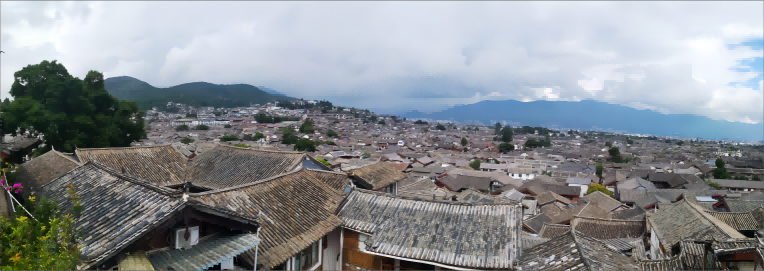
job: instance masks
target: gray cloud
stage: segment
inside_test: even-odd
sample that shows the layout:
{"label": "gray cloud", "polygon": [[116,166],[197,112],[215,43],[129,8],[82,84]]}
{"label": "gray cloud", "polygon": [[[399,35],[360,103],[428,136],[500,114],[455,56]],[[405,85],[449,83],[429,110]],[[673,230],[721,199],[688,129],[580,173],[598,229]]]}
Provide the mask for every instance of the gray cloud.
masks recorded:
{"label": "gray cloud", "polygon": [[58,58],[76,77],[93,68],[109,76],[129,75],[161,87],[196,81],[223,83],[239,82],[265,86],[293,96],[308,98],[327,98],[342,105],[371,108],[377,112],[400,113],[413,109],[429,111],[486,100],[570,100],[593,99],[642,109],[647,108],[668,113],[687,113],[734,121],[763,122],[762,90],[728,84],[745,81],[760,73],[729,71],[740,60],[763,54],[742,46],[729,51],[726,45],[764,36],[761,25],[763,4],[759,2],[349,2],[48,2],[1,2],[0,46],[8,53],[1,56],[0,91],[6,96],[13,79],[12,73],[29,64]]}

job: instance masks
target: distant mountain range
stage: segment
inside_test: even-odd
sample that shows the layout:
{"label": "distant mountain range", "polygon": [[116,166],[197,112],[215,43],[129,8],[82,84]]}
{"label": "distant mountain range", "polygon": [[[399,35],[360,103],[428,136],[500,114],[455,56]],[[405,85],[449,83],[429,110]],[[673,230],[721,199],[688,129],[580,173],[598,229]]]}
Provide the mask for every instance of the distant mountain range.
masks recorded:
{"label": "distant mountain range", "polygon": [[439,112],[427,113],[412,111],[401,116],[413,119],[421,118],[435,120],[448,120],[460,123],[474,123],[478,122],[484,125],[490,125],[498,121],[504,121],[513,126],[539,126],[551,128],[568,128],[586,130],[598,130],[627,133],[648,134],[659,136],[676,136],[684,138],[700,138],[722,140],[732,140],[761,141],[764,137],[764,127],[761,123],[757,124],[750,124],[711,119],[706,117],[686,114],[663,114],[649,110],[639,110],[628,107],[589,100],[577,102],[555,101],[545,101],[523,102],[512,100],[504,101],[484,101],[468,105],[461,105]]}
{"label": "distant mountain range", "polygon": [[121,76],[104,79],[105,89],[119,100],[135,101],[141,110],[146,110],[156,106],[166,105],[169,101],[197,106],[230,107],[248,106],[252,104],[264,104],[270,102],[282,100],[294,100],[296,99],[276,92],[269,93],[251,85],[243,84],[220,85],[203,82],[188,83],[166,88],[158,88],[140,80],[129,76]]}

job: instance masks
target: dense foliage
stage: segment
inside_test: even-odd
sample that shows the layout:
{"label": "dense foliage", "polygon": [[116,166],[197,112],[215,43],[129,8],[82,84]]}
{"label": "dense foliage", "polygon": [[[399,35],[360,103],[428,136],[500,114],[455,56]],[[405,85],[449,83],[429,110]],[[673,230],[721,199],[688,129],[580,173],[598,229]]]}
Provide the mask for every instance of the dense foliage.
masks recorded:
{"label": "dense foliage", "polygon": [[598,184],[589,184],[588,187],[586,194],[587,195],[588,195],[597,191],[599,191],[612,197],[613,197],[613,192],[609,191],[605,186]]}
{"label": "dense foliage", "polygon": [[229,124],[226,124],[225,123],[224,128],[230,128],[233,127]]}
{"label": "dense foliage", "polygon": [[[83,209],[78,196],[76,196],[71,183],[67,188],[73,208],[63,211],[59,211],[58,203],[54,200],[43,197],[38,200],[34,197],[30,197],[24,207],[32,213],[32,218],[28,217],[26,213],[17,213],[18,217],[14,221],[0,216],[0,269],[5,270],[74,270],[79,261],[80,249],[78,242],[82,237],[81,232],[75,230],[75,222],[80,216]],[[22,210],[21,206],[17,206],[16,210]]]}
{"label": "dense foliage", "polygon": [[330,129],[330,130],[327,131],[327,136],[330,137],[336,137],[339,135],[336,132]]}
{"label": "dense foliage", "polygon": [[551,145],[551,141],[548,135],[544,140],[538,140],[534,138],[532,138],[525,142],[524,146],[528,148],[546,147],[550,147]]}
{"label": "dense foliage", "polygon": [[238,141],[242,141],[239,138],[233,135],[226,135],[220,138],[220,142]]}
{"label": "dense foliage", "polygon": [[438,124],[437,126],[436,124],[436,129],[439,130],[446,130],[446,127],[444,125],[440,124]]}
{"label": "dense foliage", "polygon": [[462,146],[466,146],[468,143],[468,139],[467,141],[466,137],[462,137],[461,142],[460,142]]}
{"label": "dense foliage", "polygon": [[513,134],[512,127],[508,125],[501,129],[501,138],[500,138],[502,142],[511,142]]}
{"label": "dense foliage", "polygon": [[198,125],[194,128],[197,130],[209,130],[209,127],[205,125]]}
{"label": "dense foliage", "polygon": [[498,147],[500,152],[505,153],[514,150],[514,146],[512,143],[508,142],[500,143]]}
{"label": "dense foliage", "polygon": [[294,130],[291,128],[283,128],[281,129],[283,132],[282,139],[282,143],[285,144],[295,144],[298,140],[299,138],[294,134]]}
{"label": "dense foliage", "polygon": [[475,170],[480,170],[480,165],[482,162],[481,160],[477,159],[474,160],[468,164],[469,166]]}
{"label": "dense foliage", "polygon": [[184,144],[189,144],[194,142],[196,140],[186,137],[184,138],[180,141],[180,142]]}
{"label": "dense foliage", "polygon": [[188,131],[189,129],[190,128],[186,125],[180,125],[175,128],[176,131]]}
{"label": "dense foliage", "polygon": [[244,148],[248,148],[252,147],[250,145],[242,144],[234,144],[235,147]]}
{"label": "dense foliage", "polygon": [[418,120],[413,123],[415,124],[427,124],[429,123],[421,120]]}
{"label": "dense foliage", "polygon": [[595,165],[596,167],[596,172],[595,170],[596,176],[598,176],[601,182],[603,175],[603,165],[601,163],[597,162]]}
{"label": "dense foliage", "polygon": [[725,167],[725,163],[721,158],[717,158],[715,162],[717,168],[713,170],[713,175],[715,179],[731,179],[731,174],[727,172]]}
{"label": "dense foliage", "polygon": [[315,152],[316,150],[316,145],[312,140],[305,138],[301,138],[295,142],[294,150],[296,151],[300,151]]}
{"label": "dense foliage", "polygon": [[307,118],[303,123],[299,129],[300,132],[303,133],[308,134],[312,134],[314,133],[314,129],[312,120],[309,118]]}
{"label": "dense foliage", "polygon": [[28,131],[35,135],[40,133],[44,135],[45,144],[61,151],[71,152],[78,148],[127,147],[133,142],[146,137],[145,125],[143,120],[144,114],[134,102],[120,101],[105,90],[103,74],[90,70],[84,79],[73,77],[62,64],[55,62],[43,61],[39,64],[30,65],[14,73],[14,82],[9,92],[15,99],[2,109],[2,131],[12,133]]}
{"label": "dense foliage", "polygon": [[613,147],[608,150],[608,151],[611,161],[615,163],[621,163],[623,162],[623,158],[622,158],[618,147]]}

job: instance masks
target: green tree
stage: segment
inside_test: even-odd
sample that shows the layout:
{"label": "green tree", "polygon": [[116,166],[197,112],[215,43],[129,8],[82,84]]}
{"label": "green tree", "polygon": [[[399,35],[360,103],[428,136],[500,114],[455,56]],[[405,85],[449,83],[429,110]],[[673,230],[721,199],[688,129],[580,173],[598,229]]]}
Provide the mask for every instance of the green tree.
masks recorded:
{"label": "green tree", "polygon": [[633,140],[631,139],[627,139],[627,144],[634,144]]}
{"label": "green tree", "polygon": [[586,194],[587,195],[588,195],[597,191],[599,191],[612,197],[613,197],[613,192],[609,191],[605,186],[598,184],[589,184],[588,187]]}
{"label": "green tree", "polygon": [[252,147],[250,145],[242,144],[236,144],[233,146],[241,148],[248,148]]}
{"label": "green tree", "polygon": [[446,127],[444,125],[440,124],[438,124],[437,126],[436,124],[436,129],[439,130],[446,130]]}
{"label": "green tree", "polygon": [[725,163],[721,158],[717,158],[715,162],[717,168],[713,170],[713,175],[715,179],[729,179],[731,178],[731,174],[727,172],[725,167]]}
{"label": "green tree", "polygon": [[265,138],[264,134],[263,134],[260,132],[256,132],[253,137],[252,140],[253,141],[257,141],[261,139]]}
{"label": "green tree", "polygon": [[316,151],[315,144],[312,140],[304,138],[297,140],[294,147],[295,152],[296,151],[301,151],[314,152]]}
{"label": "green tree", "polygon": [[502,127],[500,123],[497,122],[494,127],[494,134],[498,136],[501,131]]}
{"label": "green tree", "polygon": [[370,158],[371,156],[370,152],[369,151],[365,151],[362,156],[361,158],[364,159]]}
{"label": "green tree", "polygon": [[682,140],[681,140],[677,142],[677,145],[682,146],[685,142]]}
{"label": "green tree", "polygon": [[43,61],[39,64],[30,65],[14,73],[14,81],[9,92],[14,100],[2,108],[2,131],[15,135],[20,131],[30,130],[33,135],[44,134],[44,144],[65,152],[73,152],[75,148],[127,147],[133,142],[146,137],[144,121],[145,111],[139,111],[136,103],[118,100],[105,91],[103,74],[90,70],[83,80],[69,74],[63,65],[56,62]]}
{"label": "green tree", "polygon": [[[83,209],[79,197],[75,195],[73,185],[69,184],[68,188],[69,198],[72,207],[68,210],[59,211],[58,203],[52,199],[30,197],[26,204],[26,209],[31,211],[33,219],[20,212],[17,219],[10,220],[0,217],[0,269],[5,270],[74,270],[79,262],[80,250],[78,242],[82,240],[82,233],[75,228],[75,223],[80,216]],[[17,210],[22,209],[17,205]]]}
{"label": "green tree", "polygon": [[220,142],[238,141],[242,141],[239,138],[233,135],[226,135],[220,138]]}
{"label": "green tree", "polygon": [[415,124],[427,124],[429,123],[421,120],[418,120],[413,123]]}
{"label": "green tree", "polygon": [[504,143],[499,144],[499,151],[503,153],[514,150],[514,146],[512,143],[508,142],[504,142]]}
{"label": "green tree", "polygon": [[761,181],[760,177],[755,175],[755,176],[752,177],[752,180],[755,181]]}
{"label": "green tree", "polygon": [[214,111],[211,113],[217,117],[221,115],[221,112],[215,111]]}
{"label": "green tree", "polygon": [[595,170],[596,176],[600,177],[599,178],[599,180],[601,183],[603,171],[603,165],[600,163],[598,162],[595,164],[596,168],[596,172]]}
{"label": "green tree", "polygon": [[197,125],[195,129],[198,130],[209,130],[209,127],[205,125]]}
{"label": "green tree", "polygon": [[233,127],[229,124],[226,124],[225,123],[224,128],[230,128]]}
{"label": "green tree", "polygon": [[622,156],[621,158],[620,152],[618,147],[613,147],[609,149],[608,152],[611,157],[611,161],[615,163],[622,163],[623,161]]}
{"label": "green tree", "polygon": [[380,120],[378,123],[378,124],[382,125],[386,125],[385,124],[384,120]]}
{"label": "green tree", "polygon": [[330,129],[330,130],[327,131],[327,137],[336,137],[339,135],[336,132]]}
{"label": "green tree", "polygon": [[299,139],[294,133],[293,129],[289,128],[286,128],[281,130],[284,131],[284,132],[282,136],[282,143],[285,144],[295,144]]}
{"label": "green tree", "polygon": [[607,147],[612,147],[612,143],[610,141],[606,141],[605,144]]}
{"label": "green tree", "polygon": [[314,133],[314,129],[312,120],[308,118],[308,119],[305,120],[299,130],[301,133],[310,134]]}
{"label": "green tree", "polygon": [[181,125],[177,126],[175,130],[178,131],[188,131],[189,129],[190,128],[186,125]]}
{"label": "green tree", "polygon": [[189,144],[194,142],[196,140],[186,137],[184,138],[180,141],[180,142],[184,144]]}
{"label": "green tree", "polygon": [[188,118],[197,118],[197,114],[195,113],[187,113],[185,117]]}
{"label": "green tree", "polygon": [[511,126],[508,125],[501,129],[501,141],[504,142],[511,142],[513,134]]}
{"label": "green tree", "polygon": [[464,146],[466,146],[468,143],[468,139],[467,141],[466,137],[462,137],[461,141],[461,145]]}
{"label": "green tree", "polygon": [[468,164],[469,166],[475,170],[479,170],[480,168],[480,164],[483,162],[481,161],[482,160],[476,159],[474,160]]}

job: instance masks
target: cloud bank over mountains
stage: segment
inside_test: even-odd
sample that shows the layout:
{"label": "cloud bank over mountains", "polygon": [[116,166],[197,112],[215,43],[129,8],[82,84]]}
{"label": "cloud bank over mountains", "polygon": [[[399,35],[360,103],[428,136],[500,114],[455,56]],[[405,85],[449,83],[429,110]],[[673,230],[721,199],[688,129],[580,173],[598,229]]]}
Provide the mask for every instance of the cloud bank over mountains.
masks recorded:
{"label": "cloud bank over mountains", "polygon": [[238,82],[267,87],[293,97],[332,100],[335,104],[368,108],[376,112],[398,114],[414,109],[429,112],[485,100],[552,101],[577,101],[588,99],[670,114],[694,114],[720,120],[753,123],[764,122],[764,97],[762,93],[763,2],[225,2],[0,2],[0,46],[3,50],[0,83],[3,98],[8,96],[14,72],[27,65],[55,59],[64,64],[74,76],[83,77],[90,68],[103,72],[106,77],[128,75],[155,85],[166,86],[202,81],[219,84]]}

